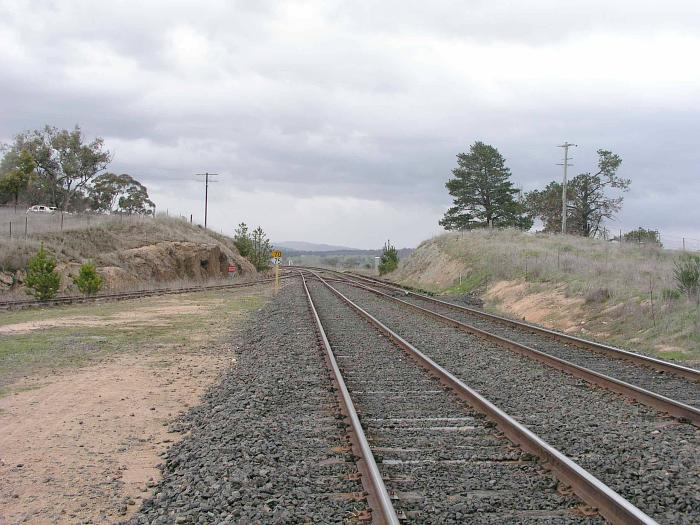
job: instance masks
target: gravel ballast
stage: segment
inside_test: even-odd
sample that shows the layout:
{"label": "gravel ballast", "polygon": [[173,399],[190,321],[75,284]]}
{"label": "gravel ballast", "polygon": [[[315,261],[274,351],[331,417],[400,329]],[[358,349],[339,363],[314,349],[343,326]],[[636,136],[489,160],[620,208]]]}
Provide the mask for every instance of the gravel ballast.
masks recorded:
{"label": "gravel ballast", "polygon": [[493,344],[447,326],[413,310],[352,286],[335,284],[336,288],[490,400],[589,471],[635,505],[662,523],[700,523],[700,431],[694,427],[664,416],[651,409],[599,388]]}
{"label": "gravel ballast", "polygon": [[578,365],[632,384],[695,407],[700,407],[700,383],[670,373],[664,372],[620,358],[613,358],[608,355],[598,353],[536,333],[506,325],[495,320],[486,319],[464,311],[458,311],[414,295],[403,296],[399,298],[450,318],[473,326],[480,329],[512,340],[553,356],[569,361]]}
{"label": "gravel ballast", "polygon": [[466,405],[418,366],[398,348],[318,282],[310,281],[309,287],[323,325],[361,420],[387,488],[394,497],[394,506],[403,518],[402,523],[445,524],[469,523],[482,524],[524,523],[539,524],[602,523],[601,517],[583,515],[584,504],[572,494],[565,495],[552,475],[544,470],[539,461],[511,444],[490,421]]}
{"label": "gravel ballast", "polygon": [[163,476],[152,497],[131,520],[130,524],[201,523],[345,523],[367,507],[364,499],[355,499],[363,490],[360,481],[352,478],[357,472],[347,437],[347,429],[340,418],[338,405],[316,336],[301,283],[296,279],[286,285],[278,295],[252,316],[240,333],[235,336],[235,364],[205,396],[201,405],[189,412],[179,423],[181,431],[190,433],[168,451],[162,468]]}

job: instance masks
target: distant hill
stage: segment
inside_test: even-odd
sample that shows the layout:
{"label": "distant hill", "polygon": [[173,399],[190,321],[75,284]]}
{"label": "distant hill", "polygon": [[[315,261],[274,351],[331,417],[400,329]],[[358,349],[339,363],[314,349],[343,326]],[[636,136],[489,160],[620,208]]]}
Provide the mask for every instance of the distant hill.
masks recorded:
{"label": "distant hill", "polygon": [[275,242],[274,245],[277,248],[290,250],[296,252],[343,252],[354,251],[358,249],[341,246],[337,246],[319,243],[313,243],[302,241],[283,241],[279,242]]}

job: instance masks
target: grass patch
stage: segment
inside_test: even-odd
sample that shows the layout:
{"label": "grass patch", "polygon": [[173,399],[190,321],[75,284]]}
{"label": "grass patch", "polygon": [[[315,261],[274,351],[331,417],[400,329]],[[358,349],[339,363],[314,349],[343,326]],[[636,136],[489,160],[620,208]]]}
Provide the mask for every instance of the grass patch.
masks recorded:
{"label": "grass patch", "polygon": [[[22,323],[62,321],[67,325],[49,326],[19,333],[0,334],[0,387],[7,393],[9,385],[19,378],[52,369],[83,366],[95,363],[117,353],[130,352],[141,353],[157,351],[167,356],[168,352],[197,351],[220,342],[229,334],[236,318],[244,318],[247,313],[261,306],[270,292],[243,290],[228,291],[222,290],[152,298],[148,298],[101,304],[67,306],[54,309],[30,310],[12,312],[0,322],[0,327]],[[91,324],[81,325],[83,321]]]}

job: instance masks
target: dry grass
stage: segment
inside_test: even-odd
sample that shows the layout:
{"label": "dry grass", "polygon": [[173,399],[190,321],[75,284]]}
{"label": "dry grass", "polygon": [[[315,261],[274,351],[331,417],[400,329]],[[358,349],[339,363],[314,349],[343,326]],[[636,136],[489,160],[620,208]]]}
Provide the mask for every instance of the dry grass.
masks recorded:
{"label": "dry grass", "polygon": [[[529,234],[513,230],[477,230],[462,234],[449,233],[424,242],[396,273],[397,279],[431,288],[430,283],[420,282],[420,275],[437,273],[431,266],[445,269],[448,279],[432,286],[433,291],[462,292],[483,292],[488,283],[517,280],[527,282],[529,291],[533,293],[563,285],[566,296],[584,298],[586,312],[585,327],[591,333],[604,333],[606,338],[614,343],[657,354],[670,358],[700,359],[700,308],[693,302],[684,297],[673,299],[672,292],[676,287],[673,275],[674,262],[681,252],[648,245],[622,244],[570,236]],[[462,286],[457,279],[457,271],[462,275]]]}
{"label": "dry grass", "polygon": [[[25,268],[29,258],[36,253],[42,243],[60,261],[72,261],[93,260],[100,266],[117,266],[119,262],[116,257],[118,251],[136,248],[165,241],[177,241],[221,244],[235,251],[232,239],[192,224],[183,219],[160,216],[154,218],[135,216],[113,216],[86,214],[65,215],[62,231],[60,214],[30,214],[28,218],[29,224],[27,237],[24,236],[24,211],[15,215],[10,208],[0,208],[0,224],[4,225],[5,231],[0,237],[0,270],[10,271]],[[13,224],[13,237],[9,238],[9,221],[20,226],[19,231]]]}

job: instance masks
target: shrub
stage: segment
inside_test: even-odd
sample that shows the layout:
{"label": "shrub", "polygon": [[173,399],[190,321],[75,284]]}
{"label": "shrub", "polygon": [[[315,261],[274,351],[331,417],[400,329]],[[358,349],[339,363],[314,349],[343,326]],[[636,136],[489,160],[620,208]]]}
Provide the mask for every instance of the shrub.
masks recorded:
{"label": "shrub", "polygon": [[73,278],[74,283],[83,294],[88,295],[95,295],[101,288],[104,281],[102,277],[97,272],[95,263],[84,263],[80,269],[79,275]]}
{"label": "shrub", "polygon": [[674,276],[679,290],[690,297],[694,297],[700,303],[700,256],[692,254],[684,254],[674,262]]}
{"label": "shrub", "polygon": [[585,302],[588,304],[595,303],[603,303],[610,299],[611,295],[609,290],[606,288],[598,288],[600,289],[593,290],[588,293],[585,298]]}
{"label": "shrub", "polygon": [[60,277],[55,270],[56,264],[55,258],[47,254],[42,244],[38,253],[28,261],[27,274],[25,281],[27,289],[27,293],[34,296],[39,300],[47,300],[52,298],[57,294],[60,284]]}
{"label": "shrub", "polygon": [[662,290],[662,298],[665,300],[669,301],[681,299],[680,298],[682,294],[678,289],[667,289],[669,288]]}
{"label": "shrub", "polygon": [[394,271],[398,266],[399,259],[398,254],[396,249],[388,240],[383,249],[383,252],[380,261],[379,266],[379,270],[380,276],[390,272]]}

